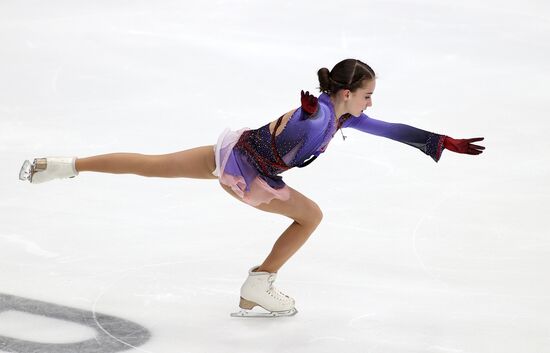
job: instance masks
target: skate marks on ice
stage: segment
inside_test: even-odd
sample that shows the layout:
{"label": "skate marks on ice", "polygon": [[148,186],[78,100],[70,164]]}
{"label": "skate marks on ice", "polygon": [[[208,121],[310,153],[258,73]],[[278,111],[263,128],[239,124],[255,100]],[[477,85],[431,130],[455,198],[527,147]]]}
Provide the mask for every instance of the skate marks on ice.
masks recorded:
{"label": "skate marks on ice", "polygon": [[78,342],[64,343],[49,343],[25,340],[0,335],[0,351],[19,353],[97,353],[112,353],[139,347],[149,340],[151,335],[147,329],[135,323],[116,317],[41,301],[5,294],[0,294],[0,321],[2,313],[11,311],[66,321],[68,323],[82,325],[95,331],[95,336],[89,339]]}
{"label": "skate marks on ice", "polygon": [[428,267],[419,252],[417,242],[419,230],[424,223],[429,219],[434,217],[436,213],[444,203],[451,199],[457,195],[455,192],[453,195],[448,195],[442,198],[438,201],[426,212],[422,216],[418,221],[412,233],[412,248],[415,256],[422,269],[429,277],[438,282],[448,289],[450,288],[449,284],[442,279],[441,276],[436,273]]}

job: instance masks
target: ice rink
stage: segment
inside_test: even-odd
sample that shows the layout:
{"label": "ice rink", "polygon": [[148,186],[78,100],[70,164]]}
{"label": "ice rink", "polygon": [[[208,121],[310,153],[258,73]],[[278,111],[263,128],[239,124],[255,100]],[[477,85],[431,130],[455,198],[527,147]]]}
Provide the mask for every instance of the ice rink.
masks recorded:
{"label": "ice rink", "polygon": [[[550,4],[544,0],[522,1],[290,1],[4,1],[0,1],[0,349],[1,353],[108,353],[122,351],[156,353],[550,353],[550,117],[548,112],[550,72]],[[300,105],[300,89],[318,93],[317,69],[331,67],[344,58],[359,58],[373,67],[378,77],[373,106],[364,113],[381,120],[402,123],[457,138],[485,137],[483,155],[471,156],[444,151],[439,164],[410,146],[348,128],[335,136],[326,152],[309,167],[284,172],[284,181],[319,204],[325,219],[301,250],[279,272],[276,286],[296,299],[297,316],[273,319],[230,318],[229,314],[237,309],[240,287],[250,267],[261,263],[291,219],[259,211],[230,197],[215,180],[145,178],[140,176],[84,173],[73,179],[34,185],[17,180],[23,160],[48,156],[88,156],[112,152],[167,153],[215,143],[222,129],[257,128]]]}

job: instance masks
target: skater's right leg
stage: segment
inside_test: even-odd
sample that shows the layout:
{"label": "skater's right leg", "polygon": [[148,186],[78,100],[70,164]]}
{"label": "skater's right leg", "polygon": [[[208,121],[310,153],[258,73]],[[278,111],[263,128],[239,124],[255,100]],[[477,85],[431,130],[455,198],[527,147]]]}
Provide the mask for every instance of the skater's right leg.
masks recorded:
{"label": "skater's right leg", "polygon": [[[262,204],[253,207],[266,212],[281,214],[293,220],[292,224],[282,233],[275,243],[270,253],[261,265],[258,270],[274,273],[278,271],[286,262],[303,245],[318,226],[323,218],[323,214],[320,208],[315,202],[291,187],[287,186],[290,190],[290,196],[288,200],[282,201],[278,199],[274,199],[268,204]],[[238,196],[227,186],[220,184],[224,189],[234,197],[241,201],[243,200]]]}
{"label": "skater's right leg", "polygon": [[[307,240],[320,223],[323,217],[322,211],[316,203],[297,191],[289,187],[290,191],[290,198],[285,201],[274,199],[268,204],[263,204],[254,207],[266,212],[281,214],[293,220],[292,224],[285,230],[275,243],[270,253],[261,265],[251,268],[247,279],[241,288],[241,297],[239,306],[244,310],[231,315],[235,316],[255,316],[258,315],[247,311],[258,305],[271,312],[271,314],[288,316],[296,313],[294,299],[281,292],[272,285],[276,278],[277,272],[283,265]],[[221,184],[224,189],[234,197],[241,201],[244,201],[230,189],[231,188]]]}

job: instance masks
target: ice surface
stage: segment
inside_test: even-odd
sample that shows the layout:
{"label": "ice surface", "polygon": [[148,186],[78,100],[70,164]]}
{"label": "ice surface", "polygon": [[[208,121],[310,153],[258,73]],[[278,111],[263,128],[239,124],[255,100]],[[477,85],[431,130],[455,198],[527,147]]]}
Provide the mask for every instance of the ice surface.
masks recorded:
{"label": "ice surface", "polygon": [[[416,353],[550,353],[550,153],[547,86],[550,79],[550,7],[546,1],[365,1],[330,2],[314,1],[93,1],[0,1],[0,294],[52,303],[25,307],[49,317],[55,308],[75,308],[96,332],[96,344],[83,345],[81,352],[133,351],[161,353],[204,352],[305,353],[343,352]],[[263,261],[278,235],[291,223],[283,217],[260,212],[229,197],[214,180],[144,178],[126,175],[82,174],[74,179],[34,185],[17,180],[23,160],[53,155],[86,156],[110,152],[166,153],[214,143],[223,128],[260,127],[299,105],[299,90],[317,91],[316,71],[351,56],[371,64],[379,77],[369,114],[378,119],[403,123],[459,138],[485,136],[486,152],[474,158],[445,151],[439,163],[408,146],[348,129],[345,143],[338,133],[325,154],[308,167],[283,173],[284,181],[318,203],[324,212],[324,220],[309,241],[279,272],[277,286],[297,300],[298,316],[269,320],[229,318],[239,302],[239,289],[250,267]],[[91,336],[70,321],[61,327],[27,326],[7,299],[0,303],[0,351],[62,352],[60,344]],[[119,335],[127,321],[146,329]],[[107,323],[97,320],[99,314],[121,319]],[[51,343],[47,332],[64,332]],[[37,342],[13,345],[16,337]]]}
{"label": "ice surface", "polygon": [[78,342],[95,337],[95,333],[92,329],[76,325],[65,320],[48,318],[47,316],[32,315],[18,311],[5,311],[0,314],[0,327],[2,327],[2,335],[18,339],[56,344],[71,342]]}

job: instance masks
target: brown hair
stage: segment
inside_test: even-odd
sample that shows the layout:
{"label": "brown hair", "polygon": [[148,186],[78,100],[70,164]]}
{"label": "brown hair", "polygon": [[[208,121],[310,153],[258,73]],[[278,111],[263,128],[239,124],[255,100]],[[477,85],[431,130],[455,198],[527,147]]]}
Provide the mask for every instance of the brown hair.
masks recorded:
{"label": "brown hair", "polygon": [[319,90],[330,95],[336,93],[342,89],[347,89],[354,91],[362,86],[364,80],[371,80],[376,78],[376,75],[370,66],[357,59],[345,59],[335,65],[331,71],[326,68],[321,68],[318,72],[318,76],[320,85]]}

